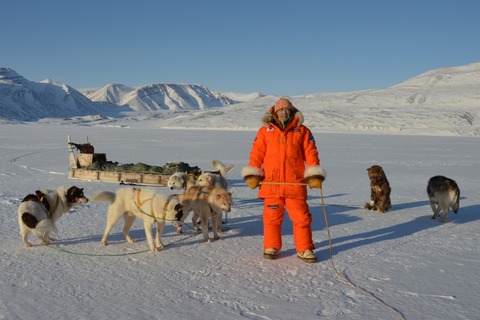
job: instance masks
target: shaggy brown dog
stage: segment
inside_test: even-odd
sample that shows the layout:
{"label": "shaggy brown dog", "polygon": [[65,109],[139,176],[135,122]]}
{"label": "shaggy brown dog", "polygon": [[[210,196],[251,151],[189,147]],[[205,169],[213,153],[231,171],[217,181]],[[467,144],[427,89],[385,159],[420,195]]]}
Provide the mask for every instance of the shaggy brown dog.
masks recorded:
{"label": "shaggy brown dog", "polygon": [[391,203],[390,196],[391,190],[389,182],[381,166],[374,165],[367,169],[369,178],[371,182],[370,185],[371,193],[370,198],[370,202],[365,203],[365,208],[369,210],[377,210],[383,213],[387,211],[391,208]]}

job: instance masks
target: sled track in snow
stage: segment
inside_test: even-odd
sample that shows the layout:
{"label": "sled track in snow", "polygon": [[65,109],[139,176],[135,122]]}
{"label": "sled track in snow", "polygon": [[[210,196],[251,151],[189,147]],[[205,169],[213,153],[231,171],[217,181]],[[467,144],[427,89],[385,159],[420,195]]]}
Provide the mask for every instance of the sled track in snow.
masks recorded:
{"label": "sled track in snow", "polygon": [[14,165],[24,169],[43,173],[48,174],[65,175],[67,173],[61,172],[49,171],[33,167],[29,165],[24,165],[17,163],[17,160],[24,158],[29,157],[33,155],[42,153],[47,152],[51,152],[51,150],[44,150],[46,151],[41,151],[33,152],[21,155],[16,157],[12,159],[10,159],[10,162]]}

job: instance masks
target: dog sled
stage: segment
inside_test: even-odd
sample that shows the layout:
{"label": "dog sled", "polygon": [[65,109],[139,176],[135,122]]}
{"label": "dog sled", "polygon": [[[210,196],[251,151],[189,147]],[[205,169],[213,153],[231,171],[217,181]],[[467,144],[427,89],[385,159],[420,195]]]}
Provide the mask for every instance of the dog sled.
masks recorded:
{"label": "dog sled", "polygon": [[67,140],[67,145],[69,156],[69,178],[73,179],[93,181],[97,180],[122,184],[161,186],[166,186],[170,176],[176,172],[186,172],[198,174],[202,171],[197,167],[191,167],[187,164],[182,162],[176,163],[168,163],[163,166],[152,166],[141,163],[131,164],[121,164],[117,162],[107,161],[106,153],[96,153],[93,145],[88,141],[88,137],[85,138],[85,142],[81,144],[73,143],[69,134]]}

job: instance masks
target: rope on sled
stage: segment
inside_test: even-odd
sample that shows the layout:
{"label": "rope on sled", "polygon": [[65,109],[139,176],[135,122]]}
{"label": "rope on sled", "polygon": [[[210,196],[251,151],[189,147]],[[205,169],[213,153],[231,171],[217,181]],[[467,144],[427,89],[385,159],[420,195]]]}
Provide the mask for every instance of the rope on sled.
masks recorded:
{"label": "rope on sled", "polygon": [[386,303],[372,293],[368,291],[360,286],[354,283],[337,270],[333,258],[333,244],[330,232],[324,201],[323,190],[324,189],[320,188],[320,194],[321,198],[322,206],[326,228],[329,240],[330,254],[330,259],[333,269],[338,276],[349,284],[355,288],[360,290],[398,315],[400,319],[406,319],[401,312]]}

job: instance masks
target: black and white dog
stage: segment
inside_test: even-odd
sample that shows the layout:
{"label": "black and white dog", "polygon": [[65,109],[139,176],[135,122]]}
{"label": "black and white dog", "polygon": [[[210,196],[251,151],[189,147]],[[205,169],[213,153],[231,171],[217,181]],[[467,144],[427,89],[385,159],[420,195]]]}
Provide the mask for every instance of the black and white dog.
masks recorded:
{"label": "black and white dog", "polygon": [[20,229],[20,235],[25,247],[31,247],[32,243],[28,240],[31,232],[41,244],[49,244],[52,240],[49,236],[49,232],[58,232],[54,223],[73,207],[78,205],[87,203],[89,200],[84,196],[83,189],[73,186],[69,188],[60,187],[55,190],[48,189],[42,190],[37,190],[34,194],[30,194],[25,197],[20,204],[18,210],[18,221]]}

